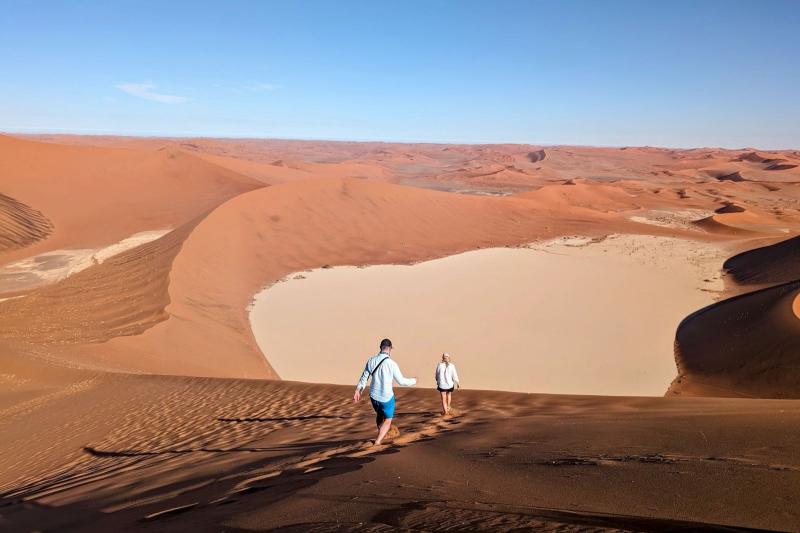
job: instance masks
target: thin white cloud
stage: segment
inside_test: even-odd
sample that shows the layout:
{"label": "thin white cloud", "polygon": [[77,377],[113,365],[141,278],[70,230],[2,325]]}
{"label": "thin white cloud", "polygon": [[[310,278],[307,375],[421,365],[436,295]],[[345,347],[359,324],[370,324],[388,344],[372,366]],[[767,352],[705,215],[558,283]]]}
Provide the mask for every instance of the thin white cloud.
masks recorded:
{"label": "thin white cloud", "polygon": [[277,84],[271,83],[260,82],[256,83],[248,84],[243,86],[243,89],[247,91],[257,92],[266,91],[271,91],[279,89],[281,86]]}
{"label": "thin white cloud", "polygon": [[116,88],[130,95],[148,100],[164,103],[183,103],[189,100],[187,97],[172,95],[161,94],[153,91],[157,86],[151,83],[122,83],[115,86]]}

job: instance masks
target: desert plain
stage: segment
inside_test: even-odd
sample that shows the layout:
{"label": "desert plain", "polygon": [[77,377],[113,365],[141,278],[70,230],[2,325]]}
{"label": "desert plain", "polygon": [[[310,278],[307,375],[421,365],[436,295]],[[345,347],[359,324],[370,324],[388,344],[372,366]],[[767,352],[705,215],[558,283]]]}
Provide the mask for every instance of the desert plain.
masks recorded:
{"label": "desert plain", "polygon": [[[0,529],[11,531],[463,531],[486,530],[598,531],[800,530],[800,151],[751,149],[414,144],[284,140],[37,135],[0,137]],[[353,387],[366,359],[388,335],[397,345],[394,356],[406,374],[419,377],[418,386],[397,391],[399,435],[383,446],[372,446],[373,415],[367,403],[352,403]],[[450,351],[462,377],[453,415],[439,416],[432,371],[442,351]]]}

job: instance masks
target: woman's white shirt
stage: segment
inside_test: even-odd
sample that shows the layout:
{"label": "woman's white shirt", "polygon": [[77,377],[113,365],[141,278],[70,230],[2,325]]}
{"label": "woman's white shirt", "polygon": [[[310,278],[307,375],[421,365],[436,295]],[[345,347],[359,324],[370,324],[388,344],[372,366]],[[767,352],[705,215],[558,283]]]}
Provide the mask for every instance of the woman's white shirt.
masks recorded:
{"label": "woman's white shirt", "polygon": [[441,361],[436,368],[435,375],[437,387],[443,389],[448,389],[452,388],[459,383],[459,379],[455,365],[452,363],[447,364]]}

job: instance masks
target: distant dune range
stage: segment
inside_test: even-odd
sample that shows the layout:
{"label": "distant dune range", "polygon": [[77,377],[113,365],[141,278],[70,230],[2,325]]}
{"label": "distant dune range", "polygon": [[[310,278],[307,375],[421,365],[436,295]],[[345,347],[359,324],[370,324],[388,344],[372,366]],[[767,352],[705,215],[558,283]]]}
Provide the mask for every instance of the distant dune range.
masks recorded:
{"label": "distant dune range", "polygon": [[[150,529],[240,530],[286,526],[289,530],[432,529],[449,515],[464,529],[596,527],[638,529],[738,527],[797,529],[800,462],[796,433],[784,430],[800,417],[795,401],[747,398],[800,398],[800,277],[796,268],[800,222],[800,151],[409,144],[237,139],[173,139],[42,135],[0,138],[0,267],[32,260],[45,269],[61,264],[67,251],[105,249],[141,232],[170,232],[64,277],[30,288],[7,276],[0,298],[0,506],[0,524],[24,529]],[[350,387],[282,382],[256,345],[247,310],[259,290],[303,270],[336,265],[407,264],[479,248],[513,246],[569,235],[601,239],[611,234],[642,234],[690,239],[730,250],[721,300],[684,318],[675,335],[677,375],[664,398],[623,398],[466,391],[457,396],[459,416],[435,417],[430,390],[401,391],[400,436],[388,450],[363,447],[372,430],[368,407],[349,404]],[[731,486],[756,486],[746,498]],[[614,319],[612,302],[600,320]]]}
{"label": "distant dune range", "polygon": [[[0,333],[3,342],[48,346],[52,357],[97,368],[133,371],[231,377],[276,377],[255,344],[247,318],[247,305],[257,291],[291,273],[325,265],[355,265],[414,262],[482,247],[513,245],[569,234],[647,233],[717,240],[766,236],[778,225],[793,226],[796,218],[781,211],[798,205],[800,195],[770,192],[750,183],[721,183],[702,176],[724,164],[738,172],[752,172],[756,181],[765,159],[794,159],[794,154],[767,157],[716,150],[611,149],[558,147],[532,150],[516,145],[484,146],[396,145],[380,143],[349,143],[56,137],[56,143],[0,138],[0,173],[16,207],[24,200],[30,222],[21,226],[51,228],[52,236],[4,253],[6,262],[50,250],[112,243],[136,232],[170,226],[178,228],[161,239],[129,251],[57,283],[0,302],[6,326]],[[636,224],[625,215],[665,207],[717,210],[716,214],[696,224],[701,230]],[[472,195],[397,186],[390,182],[428,184],[436,189],[464,190]],[[523,184],[530,190],[502,198],[486,196],[495,187],[512,192]],[[2,228],[9,239],[21,230],[9,223]],[[80,210],[60,200],[78,194]],[[506,170],[488,172],[496,163]]]}

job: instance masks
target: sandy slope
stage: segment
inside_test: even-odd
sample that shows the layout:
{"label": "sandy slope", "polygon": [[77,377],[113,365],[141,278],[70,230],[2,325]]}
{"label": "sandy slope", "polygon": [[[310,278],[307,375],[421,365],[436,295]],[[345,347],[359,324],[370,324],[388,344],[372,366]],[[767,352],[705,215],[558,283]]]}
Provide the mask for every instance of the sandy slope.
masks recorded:
{"label": "sandy slope", "polygon": [[[240,379],[275,375],[253,340],[246,310],[257,290],[293,272],[324,266],[415,262],[483,247],[511,245],[560,236],[644,233],[722,243],[741,251],[795,236],[800,228],[800,153],[749,150],[425,145],[246,140],[78,138],[56,136],[41,142],[0,137],[0,239],[3,264],[54,250],[105,247],[142,231],[175,227],[170,233],[46,286],[4,295],[0,301],[0,489],[3,493],[0,521],[9,530],[252,529],[288,526],[287,530],[434,529],[453,522],[462,529],[563,528],[693,529],[718,524],[798,530],[797,401],[739,399],[566,397],[471,391],[457,396],[461,417],[437,419],[429,391],[402,391],[399,419],[402,435],[378,455],[362,448],[372,431],[368,406],[347,403],[352,388]],[[783,283],[719,303],[686,318],[677,334],[680,375],[672,390],[681,394],[791,396],[796,389],[797,287],[785,260],[789,244],[730,263],[731,276]],[[732,202],[746,210],[716,213],[707,225],[688,224],[677,214],[695,210],[712,212]],[[108,370],[210,376],[217,378],[112,374]],[[731,283],[726,289],[731,296],[757,287]],[[631,217],[666,220],[666,224],[636,223]]]}
{"label": "sandy slope", "polygon": [[39,211],[9,196],[0,194],[0,253],[24,247],[48,237],[53,230],[53,226],[49,219]]}
{"label": "sandy slope", "polygon": [[[762,231],[717,233],[683,224],[639,224],[630,219],[647,218],[654,209],[687,211],[715,209],[729,204],[736,193],[746,212],[720,213],[716,217],[760,214],[766,227],[798,228],[793,185],[769,191],[749,181],[739,183],[682,175],[722,161],[739,166],[756,164],[727,151],[671,151],[643,148],[622,150],[559,147],[537,151],[514,145],[464,147],[435,145],[392,145],[377,143],[307,143],[287,141],[143,140],[106,139],[102,146],[74,146],[3,138],[0,147],[8,151],[2,174],[15,195],[28,195],[54,225],[53,236],[5,254],[5,258],[30,257],[37,251],[90,244],[132,230],[148,230],[153,223],[174,223],[182,229],[150,245],[23,297],[0,301],[0,309],[8,319],[0,341],[47,347],[53,357],[97,368],[215,376],[274,377],[255,342],[247,320],[247,307],[256,291],[293,272],[322,265],[400,263],[429,259],[476,248],[517,244],[567,234],[646,233],[717,240],[759,237]],[[510,197],[498,198],[445,193],[381,183],[420,178],[410,170],[504,164],[529,171],[528,185],[538,182],[533,166],[545,164],[562,179],[580,173],[597,178],[571,178]],[[344,175],[370,164],[379,180],[340,178],[319,169],[338,166]],[[288,183],[255,191],[264,166],[274,167]],[[55,201],[67,191],[82,191],[86,212]],[[488,177],[466,181],[478,187],[498,185]],[[651,175],[636,180],[608,177],[616,173]],[[314,178],[284,174],[304,166]],[[221,167],[224,163],[251,172],[251,178]],[[785,202],[782,212],[774,211],[779,199]],[[71,177],[69,183],[57,178],[62,172]],[[309,159],[300,165],[290,162],[301,157]],[[58,142],[86,140],[59,137]]]}
{"label": "sandy slope", "polygon": [[793,237],[774,244],[746,251],[729,258],[723,265],[727,273],[740,285],[758,285],[782,283],[800,279],[800,237]]}
{"label": "sandy slope", "polygon": [[732,257],[724,263],[725,270],[736,285],[744,290],[758,289],[718,303],[697,311],[685,319],[678,330],[676,338],[676,358],[681,374],[671,386],[671,392],[679,394],[796,398],[800,397],[800,373],[796,371],[800,357],[800,277],[796,262],[798,238],[796,237],[778,243],[746,251]]}
{"label": "sandy slope", "polygon": [[800,398],[800,373],[796,371],[800,348],[800,320],[796,301],[800,294],[800,280],[738,296],[707,307],[687,317],[679,328],[676,337],[676,354],[680,375],[671,388],[672,392],[697,395],[767,397],[772,398]]}
{"label": "sandy slope", "polygon": [[[112,244],[141,231],[176,227],[211,209],[228,198],[264,185],[256,181],[205,161],[190,154],[173,149],[147,150],[51,144],[0,136],[0,171],[3,193],[35,211],[23,225],[34,225],[44,216],[53,228],[48,239],[29,240],[27,247],[6,250],[0,257],[0,261],[7,262],[41,253],[48,250],[93,247]],[[16,230],[3,224],[0,228],[0,235],[15,234]]]}
{"label": "sandy slope", "polygon": [[[479,197],[424,190],[357,179],[330,178],[279,185],[253,191],[229,201],[203,219],[185,240],[170,270],[168,320],[135,337],[117,337],[101,345],[82,347],[80,352],[98,360],[108,357],[129,359],[131,353],[146,359],[150,371],[176,373],[169,361],[175,353],[189,353],[198,363],[185,367],[182,373],[223,376],[270,377],[272,370],[264,368],[264,359],[253,338],[246,310],[255,292],[290,273],[327,264],[331,265],[412,262],[480,247],[522,243],[564,231],[579,232],[591,231],[593,221],[605,214],[563,208],[556,211],[528,199]],[[608,229],[631,227],[632,223],[607,219]]]}
{"label": "sandy slope", "polygon": [[729,526],[798,530],[800,465],[798,433],[787,429],[800,424],[800,408],[795,401],[580,397],[465,391],[455,397],[460,416],[443,419],[433,413],[435,400],[428,391],[406,390],[399,393],[399,435],[390,446],[375,450],[363,447],[372,432],[369,406],[349,403],[351,388],[280,382],[98,374],[60,371],[67,387],[55,391],[42,381],[48,374],[37,371],[29,385],[19,385],[16,397],[0,394],[3,433],[15,428],[0,444],[1,523],[9,530],[80,531],[145,529],[159,531],[258,530],[292,526],[291,531],[344,531],[441,530],[444,523],[465,530],[608,528],[643,531]]}

